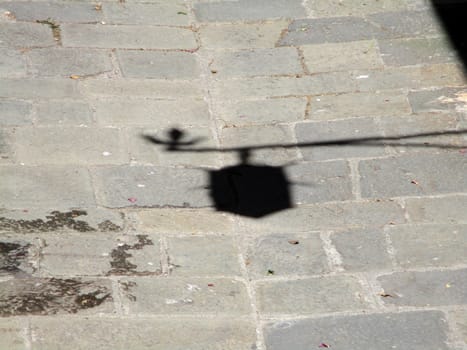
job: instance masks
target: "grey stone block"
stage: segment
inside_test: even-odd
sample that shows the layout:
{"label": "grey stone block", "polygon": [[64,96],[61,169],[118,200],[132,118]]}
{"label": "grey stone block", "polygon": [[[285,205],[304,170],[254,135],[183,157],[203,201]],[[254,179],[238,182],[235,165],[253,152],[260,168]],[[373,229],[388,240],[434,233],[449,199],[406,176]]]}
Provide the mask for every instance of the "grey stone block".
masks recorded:
{"label": "grey stone block", "polygon": [[39,125],[58,126],[56,125],[77,126],[90,125],[93,121],[90,107],[87,102],[79,100],[53,100],[43,101],[44,100],[34,103],[35,111],[35,122]]}
{"label": "grey stone block", "polygon": [[102,9],[106,22],[110,24],[127,24],[150,25],[162,25],[185,26],[189,25],[188,9],[183,1],[178,0],[169,2],[159,1],[151,1],[147,3],[135,3],[131,2],[121,3],[116,3],[108,2],[102,5]]}
{"label": "grey stone block", "polygon": [[294,202],[298,204],[307,204],[319,202],[334,201],[340,201],[349,200],[353,198],[350,176],[350,169],[347,163],[343,161],[338,161],[334,162],[308,162],[290,166],[286,170],[291,186],[291,192]]}
{"label": "grey stone block", "polygon": [[321,241],[318,234],[292,234],[286,235],[276,234],[258,238],[249,246],[247,254],[247,267],[253,277],[258,278],[279,276],[302,275],[315,275],[325,273],[329,271],[326,254],[323,249]]}
{"label": "grey stone block", "polygon": [[350,16],[363,16],[367,14],[373,13],[394,11],[407,9],[406,1],[402,0],[386,0],[371,2],[355,2],[352,0],[318,0],[310,3],[309,6],[312,13],[313,17],[327,17]]}
{"label": "grey stone block", "polygon": [[[75,348],[92,348],[98,350],[113,349],[122,350],[126,349],[151,350],[182,350],[186,349],[197,350],[232,350],[253,348],[256,340],[255,326],[253,321],[221,318],[176,318],[170,317],[162,318],[158,317],[138,318],[121,317],[117,318],[106,317],[92,318],[75,317],[61,318],[42,317],[31,319],[31,330],[36,336],[33,342],[34,349],[47,350],[58,350],[64,347]],[[68,332],[72,328],[74,332]]]}
{"label": "grey stone block", "polygon": [[293,48],[276,48],[272,49],[259,49],[236,51],[225,51],[212,54],[212,63],[209,68],[212,74],[219,78],[230,77],[245,77],[277,75],[286,75],[301,74],[303,71],[299,59],[297,50]]}
{"label": "grey stone block", "polygon": [[[257,146],[271,144],[289,144],[293,143],[292,133],[288,126],[279,125],[271,126],[251,126],[238,128],[234,127],[228,128],[222,128],[220,136],[220,143],[223,148],[247,146]],[[297,151],[293,148],[279,148],[273,149],[256,150],[252,155],[251,159],[253,163],[270,164],[280,164],[293,161],[298,158]],[[235,157],[231,156],[232,162],[236,162]]]}
{"label": "grey stone block", "polygon": [[464,343],[467,343],[467,312],[464,310],[456,310],[449,313],[448,316],[451,322],[457,330],[460,335],[461,339]]}
{"label": "grey stone block", "polygon": [[457,58],[456,53],[450,46],[449,42],[444,38],[431,38],[427,39],[423,38],[411,38],[409,39],[379,40],[378,44],[381,54],[382,59],[386,65],[395,66],[402,66],[420,64],[430,64],[456,62]]}
{"label": "grey stone block", "polygon": [[101,208],[97,208],[66,210],[56,207],[52,210],[34,208],[19,210],[0,210],[0,232],[12,232],[21,234],[51,232],[112,232],[119,232],[123,230],[125,223],[123,213],[116,212]]}
{"label": "grey stone block", "polygon": [[0,315],[3,317],[20,316],[41,315],[52,315],[73,314],[77,313],[88,315],[99,313],[112,313],[114,309],[112,301],[112,294],[111,281],[102,279],[89,279],[71,278],[67,279],[53,278],[23,278],[0,282]]}
{"label": "grey stone block", "polygon": [[38,76],[61,76],[68,77],[74,75],[82,76],[97,75],[113,70],[110,59],[110,53],[100,50],[76,49],[65,48],[63,49],[42,49],[32,50],[27,54],[30,61],[30,69],[32,73]]}
{"label": "grey stone block", "polygon": [[30,102],[18,100],[0,100],[0,126],[9,126],[30,125],[32,122],[32,118],[31,113],[32,107]]}
{"label": "grey stone block", "polygon": [[217,49],[221,48],[232,49],[242,49],[273,48],[280,37],[282,31],[287,28],[287,21],[275,21],[271,23],[239,24],[206,25],[201,27],[199,31],[202,47],[210,49]]}
{"label": "grey stone block", "polygon": [[13,319],[10,318],[6,319],[1,319],[0,322],[0,348],[15,350],[22,350],[26,348],[25,335],[25,331],[28,327],[27,319],[23,318],[17,318]]}
{"label": "grey stone block", "polygon": [[370,229],[365,228],[356,230],[347,230],[332,234],[332,241],[342,258],[342,267],[348,271],[368,271],[391,268],[391,261],[388,252],[388,247],[386,246],[384,234],[381,229],[376,228]]}
{"label": "grey stone block", "polygon": [[309,45],[305,45],[301,47],[306,65],[310,73],[366,69],[374,69],[382,67],[383,63],[381,59],[377,44],[375,40],[364,40],[359,41],[336,43],[332,43]]}
{"label": "grey stone block", "polygon": [[309,114],[310,120],[325,120],[342,119],[364,117],[384,117],[382,120],[390,116],[401,115],[408,115],[411,111],[408,103],[406,93],[397,90],[393,91],[385,91],[379,91],[359,93],[351,93],[335,95],[325,95],[312,97],[311,102],[311,108]]}
{"label": "grey stone block", "polygon": [[210,210],[188,209],[155,209],[140,211],[137,212],[138,223],[138,228],[144,231],[167,234],[231,234],[239,232],[235,226],[233,217],[224,213]]}
{"label": "grey stone block", "polygon": [[7,279],[12,278],[24,278],[36,272],[39,264],[41,247],[41,242],[34,237],[15,234],[3,233],[2,232],[0,244],[1,249],[0,254],[0,278],[2,277]]}
{"label": "grey stone block", "polygon": [[132,96],[139,97],[144,97],[160,99],[171,99],[189,97],[193,97],[202,98],[204,93],[198,81],[183,81],[161,80],[133,79],[101,80],[85,80],[80,82],[80,89],[86,94],[93,96],[103,96],[115,98]]}
{"label": "grey stone block", "polygon": [[102,12],[98,11],[94,8],[93,4],[76,2],[17,2],[3,2],[1,7],[11,12],[17,20],[22,21],[48,20],[71,23],[83,23],[98,22],[103,19]]}
{"label": "grey stone block", "polygon": [[25,99],[48,98],[79,98],[81,95],[77,88],[77,83],[71,79],[67,80],[61,79],[41,79],[37,78],[35,79],[4,79],[0,80],[0,97],[8,98]]}
{"label": "grey stone block", "polygon": [[94,196],[88,172],[84,168],[52,166],[33,167],[23,166],[2,166],[0,169],[2,181],[0,183],[0,206],[6,208],[53,208],[62,207],[66,208],[75,207],[91,207],[95,206]]}
{"label": "grey stone block", "polygon": [[207,179],[201,170],[180,168],[169,168],[146,166],[122,166],[120,167],[100,167],[92,170],[98,203],[104,206],[113,208],[137,206],[142,207],[205,207],[210,205],[208,192],[205,188]]}
{"label": "grey stone block", "polygon": [[439,36],[443,35],[444,31],[442,27],[439,23],[434,12],[423,10],[421,11],[409,11],[387,12],[378,13],[367,16],[369,21],[380,29],[375,33],[375,37],[381,39],[389,39],[409,37],[418,37]]}
{"label": "grey stone block", "polygon": [[186,79],[199,77],[200,72],[196,58],[194,54],[186,52],[170,52],[148,51],[131,51],[127,50],[118,52],[118,57],[122,68],[123,76],[131,78],[147,78],[170,79]]}
{"label": "grey stone block", "polygon": [[0,130],[0,164],[5,163],[12,163],[15,159],[15,151],[12,146],[14,138],[13,133],[5,130]]}
{"label": "grey stone block", "polygon": [[411,221],[417,223],[449,223],[453,224],[458,223],[467,223],[467,219],[465,213],[465,209],[467,206],[467,196],[460,195],[458,196],[451,196],[436,198],[411,198],[406,200],[406,208]]}
{"label": "grey stone block", "polygon": [[222,96],[229,96],[236,99],[274,97],[294,97],[308,95],[318,95],[328,93],[353,92],[358,90],[357,81],[347,72],[338,72],[334,73],[325,73],[301,77],[262,77],[227,80],[218,80],[213,82],[212,91],[213,98],[222,98]]}
{"label": "grey stone block", "polygon": [[293,46],[310,44],[333,43],[367,40],[373,39],[378,31],[378,28],[373,24],[360,17],[349,17],[320,18],[318,19],[302,19],[294,20],[289,26],[287,34],[280,40],[279,45],[284,46]]}
{"label": "grey stone block", "polygon": [[467,304],[467,296],[465,292],[467,286],[467,270],[462,269],[458,270],[416,272],[405,272],[395,273],[378,277],[378,281],[381,285],[385,292],[396,297],[384,298],[384,303],[402,306],[431,306]]}
{"label": "grey stone block", "polygon": [[405,222],[404,214],[402,208],[394,202],[388,201],[373,201],[369,202],[349,201],[338,203],[326,203],[303,206],[280,212],[270,216],[260,219],[254,219],[240,218],[240,222],[247,227],[249,232],[267,233],[276,232],[289,233],[308,232],[320,229],[341,228],[358,227],[365,226],[369,227],[382,226],[390,224],[397,224]]}
{"label": "grey stone block", "polygon": [[266,335],[266,344],[270,350],[283,350],[292,348],[298,350],[305,350],[313,346],[318,347],[324,343],[332,349],[340,350],[370,348],[376,350],[385,350],[399,348],[409,348],[415,350],[448,350],[447,341],[447,329],[444,314],[438,311],[419,311],[415,312],[390,313],[348,316],[333,316],[324,318],[287,321],[281,321],[268,324],[265,331]]}
{"label": "grey stone block", "polygon": [[54,46],[55,42],[52,34],[52,30],[46,25],[35,23],[23,23],[0,23],[0,47],[14,47],[18,48],[31,47],[47,47]]}
{"label": "grey stone block", "polygon": [[313,278],[287,281],[267,282],[262,282],[257,284],[257,295],[260,312],[267,314],[314,314],[366,309],[368,306],[361,295],[361,287],[356,279],[350,276],[332,276],[334,277]]}
{"label": "grey stone block", "polygon": [[123,101],[119,99],[93,101],[93,105],[98,123],[107,126],[126,126],[130,125],[141,126],[149,126],[152,128],[163,129],[168,127],[177,125],[190,126],[205,126],[209,125],[209,111],[206,102],[202,100],[189,98],[179,98],[175,100],[129,100]]}
{"label": "grey stone block", "polygon": [[360,71],[354,71],[349,73],[348,79],[353,80],[356,86],[356,91],[368,91],[398,89],[411,89],[430,88],[434,86],[461,86],[465,84],[466,79],[459,66],[452,64],[433,64],[435,65],[396,67],[391,67],[384,70]]}
{"label": "grey stone block", "polygon": [[120,286],[127,284],[124,303],[130,314],[144,315],[153,314],[164,314],[179,315],[202,314],[238,316],[250,313],[250,305],[245,286],[242,282],[234,280],[222,278],[185,278],[181,279],[167,278],[133,278],[120,280]]}
{"label": "grey stone block", "polygon": [[452,152],[443,154],[414,154],[398,157],[376,160],[361,161],[359,167],[361,178],[362,197],[386,197],[411,196],[430,195],[448,193],[455,193],[464,191],[467,187],[467,182],[464,175],[466,172],[466,164],[463,158],[462,154]]}
{"label": "grey stone block", "polygon": [[102,25],[80,24],[65,24],[61,26],[62,30],[62,38],[63,46],[68,47],[112,48],[153,49],[184,49],[189,50],[197,48],[197,46],[193,32],[191,30],[183,28],[129,25]]}
{"label": "grey stone block", "polygon": [[127,163],[129,159],[122,133],[119,129],[109,128],[61,127],[33,128],[25,127],[17,130],[17,137],[18,141],[16,146],[18,160],[27,164],[118,164]]}
{"label": "grey stone block", "polygon": [[245,100],[230,102],[222,102],[215,106],[215,114],[228,126],[239,125],[274,124],[284,122],[293,122],[305,119],[305,113],[307,101],[303,98],[290,97],[290,98],[259,100]]}
{"label": "grey stone block", "polygon": [[[321,142],[348,139],[356,140],[369,137],[379,137],[383,135],[378,128],[375,119],[371,118],[357,118],[338,121],[302,123],[296,125],[295,130],[298,143]],[[306,160],[323,160],[345,158],[356,158],[380,156],[385,154],[384,147],[377,145],[366,145],[363,143],[359,145],[347,145],[339,144],[327,146],[301,147],[300,151]]]}
{"label": "grey stone block", "polygon": [[434,225],[417,225],[390,227],[387,228],[393,246],[395,251],[395,257],[397,261],[403,268],[435,266],[436,267],[448,267],[453,265],[467,263],[467,257],[465,253],[467,243],[467,226],[459,225],[449,225],[438,224]]}
{"label": "grey stone block", "polygon": [[231,237],[207,236],[205,237],[176,237],[168,238],[168,254],[170,265],[171,275],[178,276],[232,276],[241,274],[239,260],[239,253]]}
{"label": "grey stone block", "polygon": [[194,8],[197,19],[202,22],[223,22],[244,21],[261,20],[277,18],[289,18],[306,16],[305,10],[302,6],[301,1],[297,0],[242,0],[233,2],[229,1],[223,2],[218,2],[196,3]]}
{"label": "grey stone block", "polygon": [[16,49],[4,48],[0,48],[0,77],[14,78],[18,78],[26,76],[27,72],[26,65],[26,61],[23,53]]}
{"label": "grey stone block", "polygon": [[415,113],[424,112],[439,112],[462,111],[465,105],[465,95],[467,92],[465,88],[453,88],[448,87],[444,88],[439,88],[432,90],[410,91],[408,95],[409,101],[413,110]]}

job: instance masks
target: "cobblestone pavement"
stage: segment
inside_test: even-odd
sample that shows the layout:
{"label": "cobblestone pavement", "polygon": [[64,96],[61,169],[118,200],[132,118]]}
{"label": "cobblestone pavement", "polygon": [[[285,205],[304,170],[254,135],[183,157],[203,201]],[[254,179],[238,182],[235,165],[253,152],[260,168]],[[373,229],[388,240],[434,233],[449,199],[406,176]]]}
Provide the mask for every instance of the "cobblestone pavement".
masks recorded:
{"label": "cobblestone pavement", "polygon": [[[191,0],[47,1],[0,1],[0,349],[214,349],[307,350],[323,348],[384,350],[388,349],[467,350],[467,145],[467,134],[457,131],[467,128],[467,86],[460,65],[428,2],[421,0]],[[252,152],[252,162],[284,167],[291,182],[294,207],[257,219],[213,210],[205,171],[236,164],[235,154],[170,152],[141,138],[143,133],[161,137],[173,125],[183,129],[191,137],[205,137],[200,147],[232,147],[273,143],[290,144],[346,138],[385,137],[452,131],[438,136],[354,145],[263,149]],[[429,147],[440,142],[450,147]]]}

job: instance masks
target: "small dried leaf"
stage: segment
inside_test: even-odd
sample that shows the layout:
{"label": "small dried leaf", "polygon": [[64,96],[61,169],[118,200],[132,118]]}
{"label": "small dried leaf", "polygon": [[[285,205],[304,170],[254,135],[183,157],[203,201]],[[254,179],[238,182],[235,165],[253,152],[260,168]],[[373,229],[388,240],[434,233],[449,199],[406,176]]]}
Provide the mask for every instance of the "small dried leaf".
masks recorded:
{"label": "small dried leaf", "polygon": [[275,271],[274,270],[268,269],[267,274],[270,275],[274,275]]}
{"label": "small dried leaf", "polygon": [[102,9],[102,4],[98,4],[94,6],[94,9],[97,11],[101,11]]}
{"label": "small dried leaf", "polygon": [[71,75],[70,78],[76,80],[81,78],[81,76],[77,75]]}
{"label": "small dried leaf", "polygon": [[411,182],[412,184],[419,185],[419,182],[415,180],[412,180]]}
{"label": "small dried leaf", "polygon": [[288,243],[294,245],[298,245],[299,243],[299,241],[297,240],[288,240]]}

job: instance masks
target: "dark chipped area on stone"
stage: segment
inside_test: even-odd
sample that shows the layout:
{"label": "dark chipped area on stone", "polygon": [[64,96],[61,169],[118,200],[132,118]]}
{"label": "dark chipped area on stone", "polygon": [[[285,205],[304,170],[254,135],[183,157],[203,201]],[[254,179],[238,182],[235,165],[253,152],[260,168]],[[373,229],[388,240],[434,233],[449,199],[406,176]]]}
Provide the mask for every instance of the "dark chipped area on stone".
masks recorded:
{"label": "dark chipped area on stone", "polygon": [[19,267],[26,258],[28,254],[28,249],[31,245],[27,243],[11,242],[0,242],[0,274],[5,272],[8,273],[15,273],[20,271]]}
{"label": "dark chipped area on stone", "polygon": [[133,256],[133,255],[127,251],[136,250],[141,250],[145,246],[150,245],[154,245],[153,241],[149,239],[147,235],[137,235],[138,241],[137,243],[130,245],[125,243],[120,245],[116,248],[112,250],[110,255],[112,259],[110,263],[112,268],[108,273],[108,275],[147,275],[160,274],[161,271],[154,272],[142,271],[136,271],[137,265],[131,263],[127,259]]}
{"label": "dark chipped area on stone", "polygon": [[79,279],[39,278],[33,278],[29,279],[16,279],[0,283],[0,317],[27,315],[50,315],[62,313],[76,313],[81,310],[96,307],[103,303],[104,301],[112,299],[110,289],[91,281],[83,281]]}
{"label": "dark chipped area on stone", "polygon": [[[90,232],[97,231],[97,229],[91,226],[85,221],[75,219],[80,216],[86,216],[87,212],[83,210],[72,210],[68,212],[53,211],[53,212],[46,216],[46,220],[40,219],[26,220],[22,219],[18,220],[4,217],[0,217],[0,230],[4,230],[17,233],[49,232],[61,230],[66,228],[80,232]],[[98,230],[102,231],[116,231],[121,230],[121,227],[107,220],[98,224]]]}
{"label": "dark chipped area on stone", "polygon": [[136,296],[131,293],[133,288],[137,285],[136,282],[130,281],[119,281],[120,284],[123,292],[127,297],[129,300],[135,302],[136,300]]}

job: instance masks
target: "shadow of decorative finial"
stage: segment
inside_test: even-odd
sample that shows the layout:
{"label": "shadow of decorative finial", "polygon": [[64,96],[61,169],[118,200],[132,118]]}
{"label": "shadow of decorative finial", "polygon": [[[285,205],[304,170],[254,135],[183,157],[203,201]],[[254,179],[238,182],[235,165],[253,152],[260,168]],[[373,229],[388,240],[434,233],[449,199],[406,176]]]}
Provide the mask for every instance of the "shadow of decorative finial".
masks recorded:
{"label": "shadow of decorative finial", "polygon": [[166,150],[170,151],[174,151],[178,150],[180,146],[191,146],[196,144],[204,139],[203,137],[194,138],[191,140],[182,142],[182,140],[185,136],[185,132],[179,129],[175,128],[170,128],[166,133],[168,140],[163,140],[158,138],[154,136],[147,135],[143,135],[144,138],[152,143],[164,145],[166,146]]}

